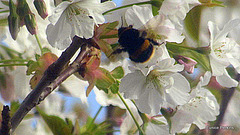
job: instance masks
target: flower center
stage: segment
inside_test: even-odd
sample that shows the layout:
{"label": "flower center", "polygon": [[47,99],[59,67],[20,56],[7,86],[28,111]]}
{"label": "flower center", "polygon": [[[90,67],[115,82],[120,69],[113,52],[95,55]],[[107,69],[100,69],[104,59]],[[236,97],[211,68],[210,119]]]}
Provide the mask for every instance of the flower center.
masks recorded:
{"label": "flower center", "polygon": [[220,58],[225,58],[226,52],[227,54],[226,47],[226,43],[224,40],[223,42],[219,42],[219,45],[214,46],[213,49],[216,56]]}
{"label": "flower center", "polygon": [[[70,4],[68,7],[67,7],[65,11],[66,11],[67,18],[71,23],[74,19],[75,22],[76,18],[77,15],[78,17],[79,18],[85,18],[87,17],[88,19],[89,15],[89,14],[87,10],[86,9],[79,6],[75,3]],[[77,19],[78,21],[82,21],[81,20]]]}
{"label": "flower center", "polygon": [[169,78],[168,80],[165,74],[165,73],[157,71],[158,70],[153,70],[148,74],[146,83],[148,84],[152,83],[152,84],[157,91],[163,96],[164,94],[164,88],[165,88],[170,85],[170,83]]}

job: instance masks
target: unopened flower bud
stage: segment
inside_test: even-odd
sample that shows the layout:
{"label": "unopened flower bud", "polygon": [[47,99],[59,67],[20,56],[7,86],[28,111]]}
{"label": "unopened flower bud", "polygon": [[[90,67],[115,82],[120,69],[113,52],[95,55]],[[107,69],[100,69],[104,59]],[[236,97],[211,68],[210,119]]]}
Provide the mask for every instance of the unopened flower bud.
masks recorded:
{"label": "unopened flower bud", "polygon": [[35,16],[33,13],[29,14],[24,16],[24,21],[26,26],[28,30],[32,35],[37,33],[37,26]]}
{"label": "unopened flower bud", "polygon": [[194,66],[198,63],[196,61],[188,57],[178,55],[178,56],[175,57],[175,58],[179,63],[184,65],[184,70],[188,72],[190,74],[192,74],[194,71]]}
{"label": "unopened flower bud", "polygon": [[17,14],[16,11],[16,7],[12,0],[9,1],[10,15],[8,16],[8,20],[9,30],[13,39],[16,40],[19,30],[20,18]]}
{"label": "unopened flower bud", "polygon": [[17,14],[21,17],[21,19],[25,17],[23,16],[30,14],[31,12],[27,2],[25,1],[27,0],[17,0],[17,11],[16,9]]}
{"label": "unopened flower bud", "polygon": [[45,0],[34,0],[34,4],[36,9],[37,9],[39,15],[44,19],[48,16],[48,14],[45,2],[43,1]]}

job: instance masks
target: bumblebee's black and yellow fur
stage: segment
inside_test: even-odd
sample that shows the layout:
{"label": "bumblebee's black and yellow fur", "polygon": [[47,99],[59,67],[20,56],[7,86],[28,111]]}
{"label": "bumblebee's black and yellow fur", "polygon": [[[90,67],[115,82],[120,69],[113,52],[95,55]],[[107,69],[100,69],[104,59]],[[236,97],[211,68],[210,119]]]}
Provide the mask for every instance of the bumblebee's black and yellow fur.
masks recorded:
{"label": "bumblebee's black and yellow fur", "polygon": [[129,56],[130,59],[135,62],[139,63],[143,63],[149,60],[153,54],[154,53],[154,49],[153,45],[160,45],[152,39],[148,38],[146,38],[147,34],[147,32],[145,31],[140,32],[138,29],[134,29],[132,25],[128,26],[130,27],[122,27],[118,29],[118,33],[119,39],[118,41],[122,48],[123,49],[118,50],[118,52],[124,51],[128,52]]}

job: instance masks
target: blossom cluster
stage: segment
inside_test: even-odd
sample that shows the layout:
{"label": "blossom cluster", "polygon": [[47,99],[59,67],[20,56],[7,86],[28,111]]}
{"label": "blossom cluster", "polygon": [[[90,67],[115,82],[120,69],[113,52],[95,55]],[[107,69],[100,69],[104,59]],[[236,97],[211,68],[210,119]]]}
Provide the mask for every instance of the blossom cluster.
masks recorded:
{"label": "blossom cluster", "polygon": [[[37,85],[47,68],[56,60],[58,55],[72,43],[75,36],[88,40],[92,39],[97,47],[83,59],[86,67],[83,72],[70,77],[60,85],[69,90],[68,94],[81,99],[82,103],[88,106],[87,97],[93,88],[98,103],[102,106],[112,105],[128,111],[120,123],[120,134],[135,134],[143,132],[148,135],[185,133],[189,132],[191,127],[195,124],[197,128],[206,133],[208,122],[215,121],[220,113],[220,103],[214,92],[238,87],[239,80],[234,76],[240,73],[240,42],[237,36],[240,26],[240,16],[235,14],[229,19],[223,15],[224,21],[220,21],[214,13],[219,11],[218,6],[223,6],[216,1],[188,0],[124,0],[119,9],[113,1],[100,2],[100,0],[72,0],[59,3],[47,1],[46,6],[50,16],[43,20],[37,17],[37,26],[22,19],[28,15],[34,15],[30,10],[17,21],[24,23],[16,26],[14,21],[8,20],[10,32],[7,27],[0,28],[5,32],[0,33],[0,41],[12,50],[21,54],[21,58],[29,60],[25,68],[15,67],[17,70],[0,69],[1,73],[7,71],[6,76],[12,75],[15,79],[11,85],[17,88],[4,87],[0,85],[1,95],[4,101],[12,101],[18,99],[22,99]],[[135,62],[130,60],[132,54],[125,50],[122,45],[117,42],[121,34],[115,32],[120,28],[136,29],[141,35],[137,35],[143,39],[142,47],[151,41],[148,45],[153,47],[151,57],[146,62]],[[9,18],[16,19],[15,16],[18,12],[20,0],[16,2],[12,0],[8,3],[15,3],[17,7],[7,5],[0,1],[0,17],[6,17],[5,11],[10,10]],[[61,116],[60,102],[53,108],[49,97],[42,106],[47,110],[54,110],[47,113]],[[0,48],[0,60],[4,60],[5,56],[14,59]],[[208,10],[217,10],[210,13],[217,19],[207,17]],[[42,18],[46,18],[47,14],[45,9],[43,12],[38,12]],[[113,24],[118,21],[114,28],[108,30],[109,23]],[[61,99],[57,93],[52,93],[53,99]],[[42,45],[36,45],[35,38],[41,41]],[[21,30],[19,25],[26,25],[27,29]],[[46,115],[38,109],[44,120]],[[42,46],[49,48],[45,54]],[[71,119],[78,119],[74,115],[70,114]],[[123,50],[122,54],[117,54],[117,50]],[[144,52],[140,49],[134,50],[139,53]],[[39,131],[44,127],[35,126]],[[28,79],[30,74],[34,74],[32,79]],[[11,82],[12,78],[8,78],[5,82]],[[7,92],[7,89],[14,89],[15,91]],[[83,132],[73,130],[75,134]],[[27,75],[22,73],[27,68]],[[197,16],[201,11],[203,16]],[[20,127],[16,132],[22,132]],[[35,54],[36,61],[32,61]],[[59,87],[60,92],[64,90]],[[34,7],[30,5],[28,9]],[[128,35],[130,40],[132,35]],[[29,81],[31,86],[27,86]],[[11,11],[16,8],[15,12]],[[114,47],[117,43],[116,50]],[[23,79],[20,79],[19,74]]]}

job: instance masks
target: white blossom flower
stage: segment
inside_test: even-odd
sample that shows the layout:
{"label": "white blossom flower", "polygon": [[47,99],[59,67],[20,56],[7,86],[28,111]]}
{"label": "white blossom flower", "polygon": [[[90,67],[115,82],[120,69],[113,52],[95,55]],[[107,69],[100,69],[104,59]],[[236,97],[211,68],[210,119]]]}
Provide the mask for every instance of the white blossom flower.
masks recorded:
{"label": "white blossom flower", "polygon": [[230,20],[227,24],[226,23],[222,30],[219,30],[217,26],[213,22],[209,21],[208,25],[210,33],[210,45],[211,51],[209,56],[211,68],[212,68],[212,72],[213,76],[216,76],[216,80],[217,80],[219,84],[225,87],[236,87],[238,84],[238,82],[230,77],[225,68],[231,64],[236,68],[238,69],[240,66],[240,56],[239,58],[240,47],[233,39],[229,38],[226,37],[230,31],[240,24],[240,19]]}
{"label": "white blossom flower", "polygon": [[188,12],[194,7],[201,4],[198,0],[164,0],[161,7],[159,11],[159,14],[162,14],[168,17],[175,26],[177,30],[182,31],[183,29],[183,21],[185,18]]}
{"label": "white blossom flower", "polygon": [[210,91],[204,88],[209,82],[211,76],[211,72],[206,72],[203,78],[201,77],[199,82],[196,88],[192,90],[190,94],[191,98],[188,103],[185,104],[177,107],[177,111],[171,119],[171,124],[172,122],[171,129],[171,133],[180,133],[178,132],[186,133],[189,129],[192,123],[196,124],[200,129],[204,129],[205,128],[208,121],[212,121],[216,120],[216,117],[219,113],[219,106],[215,97]]}
{"label": "white blossom flower", "polygon": [[52,46],[60,49],[64,49],[68,46],[70,45],[71,41],[72,38],[76,35],[80,37],[83,37],[87,39],[93,37],[94,31],[94,25],[102,24],[105,20],[102,14],[103,12],[115,7],[115,3],[108,1],[100,4],[100,0],[74,0],[70,2],[69,1],[65,1],[58,5],[53,15],[49,17],[51,24],[49,24],[46,31],[47,35],[47,38],[49,42]]}
{"label": "white blossom flower", "polygon": [[140,29],[144,29],[148,31],[149,35],[151,35],[150,38],[154,38],[154,39],[158,40],[159,43],[162,43],[166,41],[169,42],[173,42],[180,43],[183,41],[184,37],[184,36],[181,35],[182,32],[177,30],[174,25],[165,15],[161,14],[157,15],[158,16],[153,17],[152,11],[151,9],[147,7],[143,7],[134,5],[134,6],[126,11],[125,18],[128,25],[133,25],[134,28]]}
{"label": "white blossom flower", "polygon": [[141,112],[149,114],[154,115],[158,114],[162,105],[167,102],[168,103],[175,107],[178,105],[183,105],[188,101],[190,88],[189,84],[185,77],[178,73],[176,73],[183,70],[183,65],[174,65],[174,59],[169,58],[161,61],[155,65],[153,65],[154,68],[146,74],[139,69],[135,69],[132,73],[127,74],[121,81],[119,91],[124,93],[124,97],[128,99],[134,99],[138,108]]}

